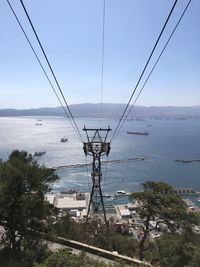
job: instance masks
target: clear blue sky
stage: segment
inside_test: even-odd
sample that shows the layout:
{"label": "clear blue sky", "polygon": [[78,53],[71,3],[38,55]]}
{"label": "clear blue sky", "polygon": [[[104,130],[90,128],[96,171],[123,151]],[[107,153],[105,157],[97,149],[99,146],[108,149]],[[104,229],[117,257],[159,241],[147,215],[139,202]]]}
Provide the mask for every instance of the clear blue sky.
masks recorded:
{"label": "clear blue sky", "polygon": [[[100,102],[101,58],[102,34],[102,10],[103,0],[60,0],[56,1],[42,0],[24,0],[25,4],[60,83],[67,100],[68,104]],[[127,102],[167,16],[173,4],[173,0],[106,0],[105,52],[103,103],[123,103]],[[199,33],[200,21],[200,0],[193,0],[179,27],[137,103],[141,105],[176,105],[181,106],[200,105],[200,37]],[[59,104],[30,49],[5,0],[1,0],[0,12],[0,108],[23,108],[53,106],[58,106]],[[184,0],[179,0],[172,18],[163,37],[156,54],[158,55],[188,1]],[[20,4],[20,0],[10,0],[24,27],[40,56],[41,54]]]}

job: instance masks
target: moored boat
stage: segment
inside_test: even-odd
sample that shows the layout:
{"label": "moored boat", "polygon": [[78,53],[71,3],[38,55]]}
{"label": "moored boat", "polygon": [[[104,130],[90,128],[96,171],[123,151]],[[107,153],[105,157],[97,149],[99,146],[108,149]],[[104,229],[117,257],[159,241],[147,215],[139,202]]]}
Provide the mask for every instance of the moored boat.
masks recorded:
{"label": "moored boat", "polygon": [[64,137],[62,139],[61,137],[61,142],[67,142],[68,140],[68,138]]}
{"label": "moored boat", "polygon": [[44,155],[46,152],[44,151],[37,151],[39,152],[35,152],[34,155],[35,157]]}
{"label": "moored boat", "polygon": [[127,131],[127,134],[131,134],[142,135],[147,135],[150,133],[146,132],[132,131]]}
{"label": "moored boat", "polygon": [[115,195],[126,195],[126,192],[123,190],[120,190],[116,191]]}

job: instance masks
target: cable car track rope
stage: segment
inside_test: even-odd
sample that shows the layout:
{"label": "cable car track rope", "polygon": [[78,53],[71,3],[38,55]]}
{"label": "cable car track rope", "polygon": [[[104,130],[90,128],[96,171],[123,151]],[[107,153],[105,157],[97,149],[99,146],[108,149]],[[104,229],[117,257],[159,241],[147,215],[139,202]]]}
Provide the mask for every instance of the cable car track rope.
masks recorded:
{"label": "cable car track rope", "polygon": [[162,56],[170,41],[178,27],[188,8],[192,0],[189,0],[179,19],[174,28],[168,39],[163,48],[157,59],[148,75],[140,90],[135,99],[129,110],[124,119],[122,123],[119,128],[119,131],[122,128],[126,120],[130,114],[138,99],[147,83],[154,70],[156,67]]}
{"label": "cable car track rope", "polygon": [[[67,102],[57,78],[44,49],[37,33],[33,24],[26,8],[22,0],[20,0],[20,2],[28,20],[36,38],[49,68],[52,75],[56,83],[57,87],[59,90],[65,104],[69,113],[70,114],[67,114],[65,109],[64,108],[66,114],[72,125],[79,137],[82,142],[83,142],[83,138],[82,137],[79,129],[77,125],[73,115]],[[34,50],[29,38],[28,37],[25,33],[25,32],[12,6],[9,1],[10,0],[7,0],[7,2],[13,13],[17,21],[27,40],[39,63],[42,68],[43,72],[46,73],[46,72],[43,67],[39,58]],[[53,89],[55,94],[55,88],[51,86]],[[50,81],[49,77],[47,77],[48,81]],[[59,99],[57,94],[56,92],[56,97]],[[64,107],[62,104],[60,105],[63,107]],[[71,116],[71,120],[70,120],[70,116]],[[46,78],[47,76],[45,73]],[[59,102],[61,103],[60,99]]]}
{"label": "cable car track rope", "polygon": [[101,96],[99,97],[101,97],[100,101],[101,99],[100,108],[100,113],[102,117],[103,107],[102,109],[103,101],[103,95],[104,79],[104,54],[105,38],[105,13],[106,5],[105,0],[103,0],[103,12],[102,29],[102,43],[101,60],[101,83],[100,88],[101,92]]}
{"label": "cable car track rope", "polygon": [[80,138],[79,134],[78,134],[74,125],[71,120],[71,119],[60,98],[57,93],[55,88],[52,83],[43,65],[36,52],[36,51],[33,46],[31,42],[22,25],[18,17],[11,4],[9,0],[6,0],[16,20],[24,35],[31,49],[43,72],[51,87],[59,102],[60,103],[63,110],[66,116],[69,120],[71,124],[78,136],[78,138]]}
{"label": "cable car track rope", "polygon": [[123,119],[124,118],[128,108],[136,91],[143,76],[152,57],[157,46],[164,31],[173,12],[178,0],[175,0],[175,1],[166,20],[158,37],[154,46],[146,63],[136,84],[127,104],[120,118],[116,128],[111,138],[111,142],[113,140],[116,135],[117,131],[118,131]]}
{"label": "cable car track rope", "polygon": [[45,58],[50,70],[58,88],[66,106],[69,113],[71,117],[78,134],[81,140],[83,141],[80,131],[76,123],[73,115],[66,100],[59,83],[54,71],[51,65],[44,49],[42,45],[38,35],[33,24],[31,19],[25,6],[22,0],[20,0],[20,2],[28,20],[36,38],[43,54]]}
{"label": "cable car track rope", "polygon": [[[50,63],[48,58],[33,24],[26,8],[22,0],[20,2],[28,20],[32,29],[37,40],[41,50],[50,70],[64,102],[66,106],[67,110],[65,108],[53,85],[38,56],[32,44],[17,16],[12,6],[8,0],[6,0],[13,14],[23,33],[35,56],[42,70],[55,94],[72,126],[76,132],[80,140],[83,142],[83,139],[74,117],[67,102],[59,83],[54,71]],[[146,84],[155,68],[164,52],[167,46],[178,26],[191,2],[191,0],[189,1],[177,23],[155,63],[141,88],[132,105],[130,107],[130,104],[133,98],[146,70],[153,55],[167,25],[176,5],[179,0],[175,0],[173,5],[161,31],[152,50],[148,59],[142,71],[131,95],[121,116],[113,134],[111,138],[112,142],[116,136],[117,132],[120,130],[129,114],[130,114],[135,104],[142,92]],[[102,31],[102,39],[101,62],[101,83],[100,87],[101,93],[101,98],[100,111],[102,116],[103,95],[104,79],[104,57],[105,35],[105,17],[106,5],[105,0],[103,0],[103,8]]]}

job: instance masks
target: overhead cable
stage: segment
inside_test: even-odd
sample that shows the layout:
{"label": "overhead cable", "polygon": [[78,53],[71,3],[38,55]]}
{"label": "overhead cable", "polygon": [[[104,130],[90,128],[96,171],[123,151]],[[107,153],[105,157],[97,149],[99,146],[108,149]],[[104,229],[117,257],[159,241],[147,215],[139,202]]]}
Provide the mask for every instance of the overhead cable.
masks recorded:
{"label": "overhead cable", "polygon": [[44,49],[37,33],[29,15],[25,6],[22,0],[20,0],[21,4],[29,22],[32,29],[40,47],[43,54],[45,58],[50,70],[58,88],[66,106],[69,113],[73,122],[77,132],[81,140],[83,141],[80,131],[76,123],[73,115],[66,100],[59,83],[57,79],[54,71],[53,70],[48,58]]}
{"label": "overhead cable", "polygon": [[155,68],[160,60],[171,39],[178,27],[189,6],[192,0],[189,0],[189,1],[186,6],[180,17],[173,30],[164,46],[160,54],[152,68],[150,72],[142,86],[138,94],[130,108],[121,125],[120,128],[124,125],[124,123],[130,114],[138,99],[147,83]]}
{"label": "overhead cable", "polygon": [[125,120],[126,120],[133,108],[139,97],[148,81],[151,75],[163,54],[171,39],[179,25],[192,0],[189,0],[189,1],[186,6],[177,23],[169,37],[162,50],[154,65],[153,66],[153,67],[150,72],[141,88],[136,98],[130,108],[130,109],[127,114],[125,118]]}
{"label": "overhead cable", "polygon": [[104,54],[105,38],[105,17],[106,5],[105,0],[103,0],[103,12],[102,29],[102,43],[101,60],[101,88],[100,86],[101,94],[101,103],[100,112],[102,117],[102,110],[103,112],[102,108],[103,102],[102,104],[103,100],[103,95],[104,79]]}
{"label": "overhead cable", "polygon": [[75,131],[76,131],[76,129],[73,124],[70,117],[65,108],[60,98],[57,93],[55,88],[52,83],[47,73],[44,68],[44,67],[35,50],[31,42],[22,25],[20,21],[9,0],[7,0],[7,2],[15,18],[23,33],[29,45],[37,60],[43,72],[51,87],[59,102],[60,103],[63,110],[66,116],[69,120],[71,124]]}
{"label": "overhead cable", "polygon": [[147,61],[139,78],[133,91],[125,108],[122,114],[115,130],[112,136],[111,141],[112,141],[116,134],[124,117],[126,112],[135,93],[142,78],[151,59],[157,46],[164,31],[172,14],[174,9],[176,5],[178,0],[175,0],[175,1],[166,20],[159,35],[153,48]]}

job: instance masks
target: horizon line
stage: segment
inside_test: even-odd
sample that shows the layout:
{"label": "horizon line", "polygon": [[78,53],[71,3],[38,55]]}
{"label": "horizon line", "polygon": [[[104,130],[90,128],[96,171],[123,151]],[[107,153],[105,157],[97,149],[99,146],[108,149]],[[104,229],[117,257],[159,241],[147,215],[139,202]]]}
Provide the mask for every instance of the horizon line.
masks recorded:
{"label": "horizon line", "polygon": [[[174,108],[189,108],[200,107],[200,103],[199,105],[165,105],[135,105],[135,107],[141,107],[150,108],[154,107],[163,108],[169,107]],[[12,107],[0,108],[0,110],[23,110],[38,109],[42,109],[47,108],[51,109],[56,108],[63,108],[60,106],[43,106],[39,107],[21,107],[23,108]],[[100,105],[102,104],[100,103],[90,103],[87,102],[83,103],[69,104],[69,106],[87,105]],[[103,103],[102,105],[126,105],[126,103],[111,103],[107,102],[109,103]],[[128,105],[131,106],[133,105]]]}

